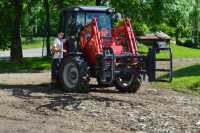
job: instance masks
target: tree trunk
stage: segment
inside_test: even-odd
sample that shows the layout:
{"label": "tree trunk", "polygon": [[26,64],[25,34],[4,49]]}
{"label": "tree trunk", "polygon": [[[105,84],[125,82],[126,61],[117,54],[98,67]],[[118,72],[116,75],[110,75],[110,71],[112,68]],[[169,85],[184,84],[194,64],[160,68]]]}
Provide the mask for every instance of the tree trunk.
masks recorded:
{"label": "tree trunk", "polygon": [[96,0],[96,6],[100,6],[101,4],[101,0]]}
{"label": "tree trunk", "polygon": [[198,39],[199,33],[198,26],[199,28],[198,23],[199,17],[198,8],[198,4],[199,4],[198,0],[195,0],[196,3],[194,9],[194,14],[193,29],[193,37],[196,48],[198,45]]}
{"label": "tree trunk", "polygon": [[15,62],[16,63],[22,63],[23,54],[22,53],[21,37],[21,29],[20,31],[21,27],[21,19],[22,5],[22,1],[20,0],[14,0],[15,12],[16,13],[15,16],[14,27],[13,32],[13,36],[11,46],[11,51],[10,53],[11,57],[11,61]]}
{"label": "tree trunk", "polygon": [[[62,29],[64,25],[63,22],[63,13],[60,12],[59,25],[58,29],[59,31],[63,31],[65,29]],[[57,4],[58,11],[61,11],[63,8],[63,0],[60,0],[58,4],[57,2],[58,6]]]}
{"label": "tree trunk", "polygon": [[177,27],[175,35],[176,44],[178,45],[179,43],[179,29]]}
{"label": "tree trunk", "polygon": [[45,30],[46,44],[47,56],[51,56],[50,47],[50,21],[49,6],[49,1],[48,0],[44,0],[45,13],[46,15]]}

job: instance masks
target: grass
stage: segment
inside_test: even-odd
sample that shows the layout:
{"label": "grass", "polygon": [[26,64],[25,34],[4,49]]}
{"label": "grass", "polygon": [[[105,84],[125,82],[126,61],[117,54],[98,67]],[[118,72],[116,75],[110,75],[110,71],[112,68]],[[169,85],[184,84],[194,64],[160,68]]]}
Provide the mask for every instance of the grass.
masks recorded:
{"label": "grass", "polygon": [[[43,46],[43,38],[41,37],[37,37],[30,39],[26,38],[22,38],[22,48],[25,49],[38,48],[42,48]],[[51,45],[52,44],[54,39],[54,37],[51,37],[50,40]]]}
{"label": "grass", "polygon": [[[25,49],[40,48],[44,47],[43,46],[43,38],[41,37],[34,37],[30,39],[31,38],[24,38],[23,36],[22,41],[22,48]],[[54,37],[51,37],[50,40],[51,45],[52,44],[54,40]],[[6,50],[0,49],[0,51],[1,51],[10,50],[8,49],[4,49]]]}
{"label": "grass", "polygon": [[0,73],[15,73],[26,72],[30,72],[46,70],[50,70],[51,63],[51,59],[47,57],[41,57],[43,58],[35,57],[33,58],[25,58],[23,59],[23,63],[21,64],[15,64],[9,61],[0,61],[0,71],[1,69]]}
{"label": "grass", "polygon": [[189,66],[188,66],[175,70],[174,73],[173,81],[170,83],[162,83],[156,82],[158,83],[152,83],[151,86],[156,88],[171,89],[182,92],[194,94],[200,95],[200,64],[194,64]]}
{"label": "grass", "polygon": [[23,38],[22,41],[22,48],[24,49],[37,48],[42,48],[43,44],[43,39],[38,37],[39,38],[27,39]]}
{"label": "grass", "polygon": [[[190,48],[189,48],[182,46],[177,45],[173,43],[172,42],[171,46],[173,57],[174,59],[181,58],[191,58],[200,57],[200,49]],[[139,48],[139,51],[143,52],[141,53],[146,53],[148,51],[148,47],[142,44],[140,44],[138,48]],[[165,52],[161,52],[163,53],[160,53],[156,56],[161,57],[166,57],[167,55],[167,53]]]}
{"label": "grass", "polygon": [[[179,58],[189,58],[200,57],[200,49],[190,48],[188,48],[186,47],[173,44],[171,45],[173,56],[173,58],[176,58],[174,59]],[[164,55],[159,55],[162,56]]]}

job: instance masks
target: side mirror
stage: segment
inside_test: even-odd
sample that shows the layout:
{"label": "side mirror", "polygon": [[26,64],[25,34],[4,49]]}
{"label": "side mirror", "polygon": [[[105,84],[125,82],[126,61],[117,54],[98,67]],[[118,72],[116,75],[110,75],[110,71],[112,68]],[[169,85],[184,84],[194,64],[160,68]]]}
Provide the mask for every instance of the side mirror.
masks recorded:
{"label": "side mirror", "polygon": [[117,12],[115,13],[113,13],[112,18],[112,22],[114,26],[117,26],[118,25],[118,21],[119,22],[123,19],[121,13]]}
{"label": "side mirror", "polygon": [[122,14],[118,12],[117,12],[113,14],[112,19],[115,20],[115,21],[123,19],[122,18]]}

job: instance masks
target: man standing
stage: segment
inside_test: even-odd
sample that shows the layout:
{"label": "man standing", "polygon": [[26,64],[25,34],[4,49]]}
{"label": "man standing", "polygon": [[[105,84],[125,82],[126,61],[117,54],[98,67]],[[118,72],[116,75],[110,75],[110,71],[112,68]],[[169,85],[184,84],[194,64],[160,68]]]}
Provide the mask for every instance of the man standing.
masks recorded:
{"label": "man standing", "polygon": [[62,62],[63,57],[63,53],[67,51],[63,49],[63,45],[65,41],[64,36],[64,32],[60,31],[59,33],[58,31],[58,37],[55,39],[51,50],[53,55],[53,59],[52,63],[51,74],[52,85],[56,85],[57,82],[58,84],[58,78],[59,74],[58,76],[60,66]]}

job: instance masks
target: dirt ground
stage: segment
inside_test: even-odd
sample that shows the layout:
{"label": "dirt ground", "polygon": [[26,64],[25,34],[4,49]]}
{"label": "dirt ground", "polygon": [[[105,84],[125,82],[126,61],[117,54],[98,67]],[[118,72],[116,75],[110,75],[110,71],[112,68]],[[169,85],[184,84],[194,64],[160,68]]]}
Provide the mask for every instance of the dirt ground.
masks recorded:
{"label": "dirt ground", "polygon": [[50,73],[47,71],[37,73],[12,73],[0,74],[0,133],[78,133],[111,133],[135,133],[133,132],[142,133],[158,133],[162,132],[171,133],[181,133],[200,132],[200,97],[184,94],[170,90],[157,89],[150,88],[145,85],[135,94],[125,94],[119,93],[114,88],[100,89],[95,85],[96,81],[92,79],[91,92],[87,94],[73,93],[66,93],[60,90],[52,90],[48,84],[50,81]]}

